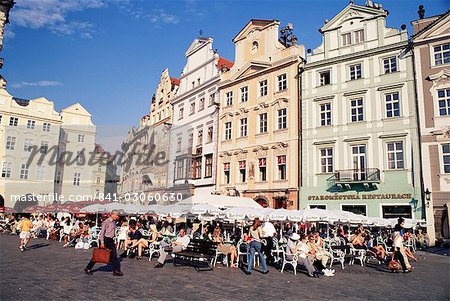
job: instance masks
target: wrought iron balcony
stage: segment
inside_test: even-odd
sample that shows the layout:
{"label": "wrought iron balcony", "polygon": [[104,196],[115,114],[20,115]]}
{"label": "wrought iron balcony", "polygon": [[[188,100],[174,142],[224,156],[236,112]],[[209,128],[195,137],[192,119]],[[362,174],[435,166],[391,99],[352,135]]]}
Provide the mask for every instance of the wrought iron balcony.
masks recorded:
{"label": "wrought iron balcony", "polygon": [[380,183],[380,170],[377,168],[367,168],[363,169],[336,170],[332,176],[327,179],[329,189],[330,188],[336,185],[344,185],[359,184]]}

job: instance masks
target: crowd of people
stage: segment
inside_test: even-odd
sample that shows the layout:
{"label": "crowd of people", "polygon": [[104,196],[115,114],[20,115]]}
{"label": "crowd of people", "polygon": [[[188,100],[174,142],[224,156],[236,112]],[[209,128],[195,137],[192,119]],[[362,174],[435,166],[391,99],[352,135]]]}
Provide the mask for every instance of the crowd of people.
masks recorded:
{"label": "crowd of people", "polygon": [[[414,247],[421,249],[428,245],[428,238],[421,228],[416,231],[403,229],[404,221],[401,217],[394,229],[369,229],[362,226],[352,229],[347,225],[325,226],[313,223],[272,222],[267,218],[262,222],[257,218],[252,221],[244,221],[239,224],[230,224],[219,222],[202,222],[195,220],[179,223],[172,219],[160,219],[154,216],[121,216],[115,211],[103,222],[94,216],[79,218],[65,216],[58,218],[54,214],[23,216],[7,216],[1,226],[2,231],[20,235],[20,251],[26,250],[30,239],[39,237],[62,241],[65,248],[73,247],[87,249],[94,246],[113,250],[112,261],[114,275],[122,275],[116,251],[122,250],[121,257],[129,257],[138,260],[143,258],[144,251],[156,242],[160,245],[158,263],[154,268],[162,268],[169,254],[180,252],[186,249],[192,239],[208,240],[217,244],[217,249],[224,257],[224,263],[231,268],[246,265],[245,274],[250,275],[257,255],[264,274],[269,273],[268,266],[281,265],[283,260],[295,262],[295,265],[303,266],[309,276],[314,277],[321,275],[333,277],[337,271],[329,267],[335,250],[339,250],[349,258],[353,250],[363,250],[368,258],[372,258],[391,267],[391,261],[396,261],[405,274],[414,270],[409,260],[418,261],[406,241],[414,241]],[[91,275],[94,262],[90,261],[84,272]],[[281,248],[285,254],[283,259],[274,252]],[[249,255],[243,259],[238,257],[238,254],[244,252]],[[335,244],[329,242],[341,241]],[[163,240],[164,236],[170,239]],[[101,224],[101,228],[96,225]]]}

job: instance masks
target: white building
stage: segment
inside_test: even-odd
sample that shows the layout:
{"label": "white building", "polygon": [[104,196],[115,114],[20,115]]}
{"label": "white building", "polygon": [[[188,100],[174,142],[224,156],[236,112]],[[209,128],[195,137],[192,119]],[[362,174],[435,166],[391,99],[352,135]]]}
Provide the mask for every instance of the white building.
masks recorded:
{"label": "white building", "polygon": [[216,179],[216,166],[217,144],[218,99],[217,86],[220,80],[220,71],[222,67],[230,68],[233,63],[219,57],[218,53],[213,50],[213,39],[200,37],[194,40],[185,54],[187,61],[180,78],[180,85],[176,96],[172,100],[173,110],[170,151],[169,158],[170,162],[169,183],[171,191],[185,195],[200,194],[210,194],[214,191]]}

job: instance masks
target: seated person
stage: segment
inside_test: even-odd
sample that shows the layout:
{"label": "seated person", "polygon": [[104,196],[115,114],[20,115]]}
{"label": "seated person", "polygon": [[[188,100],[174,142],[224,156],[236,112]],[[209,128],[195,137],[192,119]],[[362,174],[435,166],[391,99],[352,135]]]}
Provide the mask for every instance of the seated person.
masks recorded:
{"label": "seated person", "polygon": [[213,234],[213,241],[218,243],[217,250],[221,253],[228,257],[228,254],[230,254],[230,267],[234,268],[235,267],[235,261],[237,257],[237,250],[235,246],[233,245],[225,245],[224,242],[223,238],[221,234],[221,229],[218,227],[216,227]]}
{"label": "seated person", "polygon": [[139,230],[137,226],[137,222],[135,220],[131,220],[129,224],[129,230],[127,234],[127,239],[125,242],[125,247],[129,249],[133,249],[138,246],[138,241],[142,238],[142,234]]}
{"label": "seated person", "polygon": [[326,269],[327,262],[328,262],[331,257],[332,256],[315,242],[315,237],[311,235],[310,234],[308,243],[307,244],[310,250],[311,251],[309,253],[313,256],[314,260],[318,261],[319,263],[319,267],[324,273],[328,273],[328,269]]}
{"label": "seated person", "polygon": [[[182,251],[185,250],[190,242],[190,239],[186,234],[184,229],[181,229],[177,238],[176,241],[173,242],[169,245],[172,247],[171,252],[173,253],[177,253]],[[164,266],[166,258],[168,254],[168,250],[165,250],[166,244],[161,243],[162,248],[160,252],[160,255],[158,259],[158,264],[154,267],[157,268],[161,268]]]}
{"label": "seated person", "polygon": [[365,245],[365,240],[366,236],[365,232],[359,232],[358,230],[358,232],[354,237],[352,241],[352,244],[355,249],[362,249],[366,250],[367,248],[366,243]]}
{"label": "seated person", "polygon": [[297,263],[304,266],[307,270],[309,276],[314,277],[318,277],[318,273],[313,264],[312,260],[308,256],[309,250],[306,244],[304,235],[302,238],[304,241],[299,243],[300,236],[296,233],[292,233],[288,240],[286,252],[286,258],[291,261],[296,253],[298,256]]}
{"label": "seated person", "polygon": [[419,228],[416,237],[416,244],[418,248],[422,250],[426,247],[428,246],[429,239],[427,234],[423,233],[423,230]]}
{"label": "seated person", "polygon": [[83,235],[84,229],[84,224],[80,222],[77,228],[71,230],[68,237],[68,242],[62,247],[69,247],[76,244],[77,239],[78,239]]}
{"label": "seated person", "polygon": [[160,236],[160,234],[157,230],[156,224],[151,224],[150,227],[150,231],[151,231],[150,235],[148,239],[144,238],[142,238],[137,242],[138,250],[138,257],[135,259],[139,260],[142,259],[142,249],[145,248],[149,248],[149,245],[152,243],[157,241]]}

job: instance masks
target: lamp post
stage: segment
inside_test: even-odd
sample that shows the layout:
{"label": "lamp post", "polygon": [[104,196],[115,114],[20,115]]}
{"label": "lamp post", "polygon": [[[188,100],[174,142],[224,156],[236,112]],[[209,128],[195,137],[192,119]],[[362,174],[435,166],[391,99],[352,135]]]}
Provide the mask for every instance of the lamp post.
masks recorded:
{"label": "lamp post", "polygon": [[431,193],[428,188],[427,188],[425,192],[425,196],[427,207],[428,208],[430,207]]}

